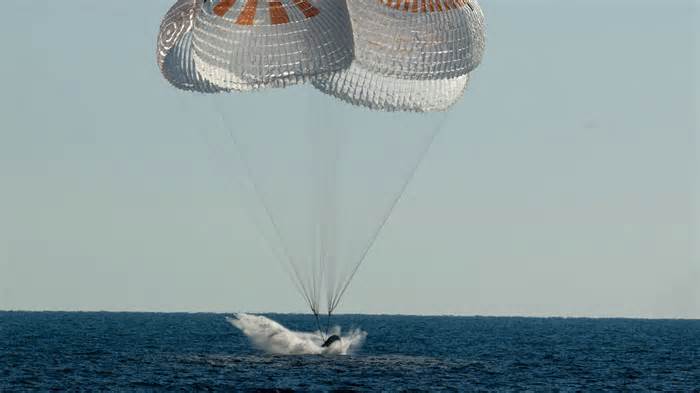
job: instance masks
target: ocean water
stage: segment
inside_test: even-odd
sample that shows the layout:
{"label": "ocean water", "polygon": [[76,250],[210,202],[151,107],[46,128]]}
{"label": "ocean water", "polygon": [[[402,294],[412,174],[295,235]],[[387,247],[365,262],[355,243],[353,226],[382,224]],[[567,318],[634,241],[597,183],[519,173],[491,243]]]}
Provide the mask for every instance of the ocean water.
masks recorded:
{"label": "ocean water", "polygon": [[[536,391],[655,390],[700,392],[700,321],[666,320],[387,316],[341,315],[333,320],[345,331],[353,328],[366,332],[366,339],[346,355],[273,355],[255,347],[247,336],[227,321],[226,315],[212,314],[0,312],[0,391],[67,389],[138,391],[208,390],[247,391],[422,391],[527,390]],[[309,315],[266,315],[291,330],[312,331],[315,323]]]}

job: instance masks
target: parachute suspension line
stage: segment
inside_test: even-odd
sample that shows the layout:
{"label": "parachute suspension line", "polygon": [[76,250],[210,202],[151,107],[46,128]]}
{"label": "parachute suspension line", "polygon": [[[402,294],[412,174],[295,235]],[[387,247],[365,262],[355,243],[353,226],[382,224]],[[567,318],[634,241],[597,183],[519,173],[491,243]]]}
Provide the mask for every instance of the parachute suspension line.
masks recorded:
{"label": "parachute suspension line", "polygon": [[324,276],[319,278],[325,283],[327,307],[329,316],[332,311],[329,303],[334,289],[337,271],[337,227],[337,190],[338,166],[340,151],[339,132],[334,128],[326,130],[327,147],[320,150],[327,155],[321,158],[315,166],[322,171],[323,176],[318,177],[320,190],[317,195],[321,196],[320,206],[321,212],[320,230],[323,235],[321,242],[321,262],[324,272]]}
{"label": "parachute suspension line", "polygon": [[327,334],[327,330],[326,328],[326,333],[324,336],[323,331],[320,322],[320,320],[318,312],[314,312],[314,314],[318,331],[319,336],[321,339],[321,340],[325,342]]}
{"label": "parachute suspension line", "polygon": [[[326,302],[329,321],[333,310],[331,302],[337,283],[338,266],[337,265],[338,261],[337,238],[337,217],[333,216],[332,221],[328,223],[329,229],[329,235],[334,237],[329,241],[332,242],[331,249],[333,251],[333,255],[328,255],[329,273],[326,282],[327,286],[326,293]],[[336,144],[335,156],[336,162],[339,158],[338,157],[339,150]],[[338,210],[333,206],[328,209],[332,214]],[[337,190],[337,185],[330,185],[327,186],[332,190]],[[337,184],[337,168],[334,174],[334,180]],[[336,202],[337,195],[334,195],[333,201]]]}
{"label": "parachute suspension line", "polygon": [[[320,306],[319,294],[320,290],[319,285],[321,281],[319,277],[322,273],[322,258],[319,249],[321,230],[319,226],[320,215],[319,214],[318,209],[311,209],[309,213],[313,216],[309,224],[310,225],[309,230],[312,235],[311,239],[311,249],[309,254],[307,257],[309,258],[310,274],[308,278],[310,281],[310,285],[312,292],[311,296],[318,304]],[[312,155],[311,165],[309,168],[310,171],[314,169],[314,156],[317,152],[313,149],[311,153]],[[314,206],[318,206],[320,202],[317,198],[309,202]],[[318,319],[318,310],[317,308],[315,315],[320,330],[320,325]],[[317,195],[318,191],[312,194]]]}
{"label": "parachute suspension line", "polygon": [[[226,120],[221,110],[212,98],[213,106],[216,110],[223,125],[238,152],[246,171],[246,175],[253,186],[255,194],[260,201],[265,211],[267,217],[274,230],[279,242],[282,246],[287,262],[293,273],[295,287],[306,301],[314,314],[318,316],[318,304],[309,295],[308,287],[304,285],[303,281],[292,256],[282,238],[279,227],[270,211],[269,207],[252,175],[252,171],[248,162],[248,160],[243,151],[243,145],[238,142],[233,131]],[[262,235],[274,250],[273,241],[265,235],[265,231],[261,230]]]}
{"label": "parachute suspension line", "polygon": [[[279,254],[279,250],[274,246],[274,242],[267,235],[263,229],[260,222],[255,218],[253,214],[246,209],[247,214],[258,230],[258,232],[269,246],[278,262],[283,267],[290,277],[294,277],[295,273],[293,273],[288,265],[292,265],[287,260],[288,257]],[[218,150],[222,156],[226,154],[221,149],[217,149],[215,144],[210,140],[204,127],[200,126],[196,128],[201,135],[205,142],[209,151],[215,155]],[[305,299],[309,303],[310,301],[305,294],[298,281],[299,280],[291,279],[296,289]],[[235,146],[235,139],[230,135],[230,131],[226,122],[215,103],[214,106],[219,114],[225,129],[231,138]],[[226,181],[234,190],[236,187],[235,183],[230,176],[225,176]],[[216,167],[219,164],[210,154],[209,159]],[[239,156],[243,161],[242,153],[239,151]],[[182,100],[178,100],[183,104]],[[182,109],[186,109],[185,105]],[[239,150],[237,147],[234,149]]]}
{"label": "parachute suspension line", "polygon": [[403,183],[400,191],[392,201],[389,209],[386,213],[380,224],[373,233],[370,241],[364,249],[353,269],[352,272],[345,281],[340,291],[333,297],[333,301],[329,305],[329,315],[338,305],[342,297],[348,288],[350,283],[375,242],[381,231],[388,221],[394,209],[405,192],[412,179],[414,178],[417,171],[435,140],[437,136],[444,126],[447,119],[447,113],[441,119],[439,123],[428,138],[428,142],[425,147],[420,153],[419,158],[409,173],[409,175]]}
{"label": "parachute suspension line", "polygon": [[327,316],[327,317],[326,329],[325,334],[327,338],[329,330],[330,326],[330,323],[331,319],[332,311],[329,310]]}
{"label": "parachute suspension line", "polygon": [[[333,126],[326,113],[322,113],[321,117],[327,117],[322,121],[310,122],[307,126],[307,134],[311,149],[311,166],[309,170],[312,175],[314,203],[312,222],[313,222],[314,248],[312,266],[314,280],[319,291],[316,295],[320,303],[320,292],[325,289],[327,304],[329,306],[333,294],[336,271],[337,255],[337,189],[338,167],[340,152],[339,134],[337,127]],[[309,99],[309,119],[317,118],[317,108]]]}

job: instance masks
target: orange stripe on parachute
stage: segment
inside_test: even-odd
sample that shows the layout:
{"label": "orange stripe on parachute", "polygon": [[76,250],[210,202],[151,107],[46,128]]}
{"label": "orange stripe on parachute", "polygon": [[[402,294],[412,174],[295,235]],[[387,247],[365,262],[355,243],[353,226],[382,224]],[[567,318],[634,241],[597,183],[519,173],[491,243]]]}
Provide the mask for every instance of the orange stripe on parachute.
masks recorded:
{"label": "orange stripe on parachute", "polygon": [[231,7],[235,4],[236,0],[221,0],[215,7],[214,5],[213,11],[215,15],[222,17],[229,11]]}
{"label": "orange stripe on parachute", "polygon": [[[467,6],[471,11],[475,9],[469,0],[377,0],[389,8],[415,13],[442,12]],[[294,2],[299,3],[303,1],[298,0]]]}
{"label": "orange stripe on parachute", "polygon": [[317,8],[312,5],[306,0],[294,0],[294,4],[298,7],[300,11],[302,11],[306,17],[307,18],[311,18],[319,14],[320,12]]}
{"label": "orange stripe on parachute", "polygon": [[[267,0],[269,15],[270,13],[270,24],[277,25],[290,23],[289,15],[283,0]],[[235,23],[239,25],[254,25],[258,4],[258,0],[245,0],[245,4],[236,19]],[[322,12],[307,0],[286,0],[292,3],[303,13],[306,18],[313,18]],[[213,7],[213,13],[220,17],[224,17],[232,8],[236,4],[237,0],[219,0],[217,4]],[[396,9],[398,9],[402,1],[406,4],[407,9],[410,0],[389,0],[391,4],[396,1]]]}
{"label": "orange stripe on parachute", "polygon": [[280,24],[284,24],[289,23],[289,17],[284,7],[280,1],[269,1],[269,6],[270,20],[272,25]]}
{"label": "orange stripe on parachute", "polygon": [[246,0],[243,10],[238,17],[235,24],[244,25],[253,25],[254,20],[257,8],[257,0]]}

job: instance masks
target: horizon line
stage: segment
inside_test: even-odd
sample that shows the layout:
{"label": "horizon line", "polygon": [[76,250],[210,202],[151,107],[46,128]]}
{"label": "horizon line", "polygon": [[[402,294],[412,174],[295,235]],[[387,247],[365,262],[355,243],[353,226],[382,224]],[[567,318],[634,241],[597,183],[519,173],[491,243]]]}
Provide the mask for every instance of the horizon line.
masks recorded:
{"label": "horizon line", "polygon": [[[530,315],[524,314],[468,314],[448,313],[436,314],[418,313],[414,314],[390,313],[372,313],[349,312],[345,313],[333,313],[332,316],[351,316],[360,315],[364,316],[409,317],[443,317],[466,318],[521,318],[544,319],[584,319],[601,320],[608,319],[631,320],[668,320],[691,321],[700,321],[700,317],[694,317],[682,316],[678,317],[666,316],[633,316],[611,315],[578,315],[534,314]],[[229,312],[215,311],[194,311],[190,310],[172,311],[136,310],[101,309],[4,309],[0,308],[0,313],[81,313],[138,314],[210,314],[228,316],[239,314],[270,315],[313,315],[309,312],[252,311],[233,311]]]}

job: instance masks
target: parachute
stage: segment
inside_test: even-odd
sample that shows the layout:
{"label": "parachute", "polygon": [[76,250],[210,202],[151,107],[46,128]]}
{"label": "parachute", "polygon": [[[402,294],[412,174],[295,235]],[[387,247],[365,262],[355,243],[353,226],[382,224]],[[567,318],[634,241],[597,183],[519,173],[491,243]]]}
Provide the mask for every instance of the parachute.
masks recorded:
{"label": "parachute", "polygon": [[205,78],[222,87],[242,91],[271,86],[283,87],[291,84],[302,83],[315,75],[339,70],[348,67],[353,57],[352,34],[346,4],[341,1],[309,1],[305,0],[269,1],[250,1],[220,0],[205,2],[197,13],[193,31],[193,57],[198,69]]}
{"label": "parachute", "polygon": [[398,0],[358,1],[348,1],[352,22],[356,57],[351,67],[340,72],[320,76],[312,82],[316,88],[350,103],[380,110],[413,111],[421,112],[446,110],[460,98],[467,85],[470,72],[481,62],[485,45],[484,15],[475,1],[465,0],[439,1]]}
{"label": "parachute", "polygon": [[174,86],[180,89],[208,93],[257,90],[264,88],[278,88],[309,82],[319,90],[352,104],[382,111],[407,111],[422,112],[445,111],[459,100],[467,86],[469,75],[481,62],[485,48],[485,18],[477,0],[283,0],[269,1],[247,0],[178,0],[164,17],[159,34],[157,60],[164,77]]}
{"label": "parachute", "polygon": [[224,90],[211,83],[197,72],[192,55],[192,33],[195,11],[199,9],[204,0],[178,0],[164,16],[161,24],[157,44],[157,63],[164,77],[175,87],[183,90],[207,93],[216,93]]}
{"label": "parachute", "polygon": [[[473,70],[480,64],[485,48],[485,19],[477,0],[178,0],[164,17],[158,38],[157,63],[165,79],[178,89],[208,94],[235,148],[238,158],[236,166],[244,171],[260,230],[272,247],[314,315],[327,313],[329,320],[446,119],[448,111],[463,95]],[[279,94],[239,94],[245,91],[279,89]],[[270,115],[279,107],[287,107],[286,118]],[[301,90],[305,84],[324,94],[314,98],[312,89]]]}

